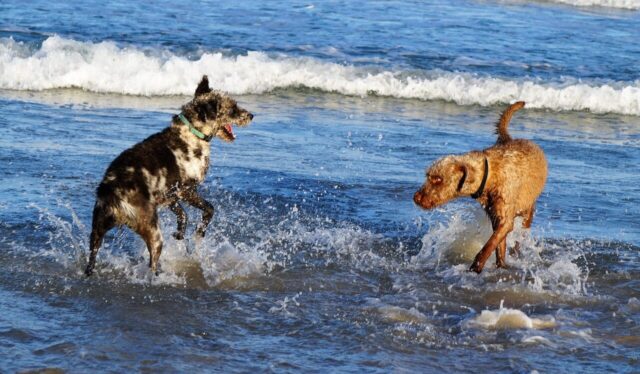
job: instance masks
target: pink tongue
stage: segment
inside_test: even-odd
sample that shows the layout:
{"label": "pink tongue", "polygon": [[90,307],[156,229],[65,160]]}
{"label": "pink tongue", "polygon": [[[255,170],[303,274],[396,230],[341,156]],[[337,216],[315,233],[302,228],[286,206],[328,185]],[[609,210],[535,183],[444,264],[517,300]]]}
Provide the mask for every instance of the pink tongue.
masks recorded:
{"label": "pink tongue", "polygon": [[226,126],[225,124],[225,128],[231,136],[235,138],[231,124],[227,124]]}

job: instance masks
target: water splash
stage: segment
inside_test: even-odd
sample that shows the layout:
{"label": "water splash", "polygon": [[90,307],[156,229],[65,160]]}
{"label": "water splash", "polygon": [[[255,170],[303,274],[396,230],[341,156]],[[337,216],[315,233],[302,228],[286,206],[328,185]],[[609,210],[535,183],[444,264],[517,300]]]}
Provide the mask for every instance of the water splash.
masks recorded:
{"label": "water splash", "polygon": [[[253,207],[236,206],[219,208],[215,223],[204,239],[188,238],[182,241],[175,240],[170,234],[175,227],[175,218],[170,214],[161,210],[161,228],[165,239],[160,261],[161,273],[156,277],[149,272],[147,250],[142,240],[125,228],[114,229],[107,235],[98,255],[96,277],[112,282],[124,281],[136,284],[153,284],[184,285],[196,287],[241,287],[245,280],[266,275],[272,272],[287,269],[303,268],[352,267],[362,271],[399,266],[392,260],[375,253],[376,248],[386,249],[390,244],[381,236],[350,224],[338,224],[319,218],[301,216],[295,205],[279,219],[278,225],[271,225],[268,218],[261,220]],[[89,231],[68,202],[57,201],[57,210],[65,210],[64,215],[31,203],[30,208],[39,211],[39,226],[45,228],[47,249],[32,252],[33,258],[50,258],[63,267],[69,276],[83,277],[82,270],[86,264]],[[248,223],[243,227],[238,227],[237,221]]]}
{"label": "water splash", "polygon": [[467,269],[492,232],[490,223],[486,215],[480,208],[460,209],[456,207],[446,211],[449,217],[447,221],[442,223],[434,223],[422,239],[422,247],[419,253],[409,259],[411,266],[418,270],[434,271],[449,284],[466,289],[503,290],[507,289],[525,291],[531,293],[546,293],[573,296],[583,296],[588,294],[587,288],[588,268],[578,266],[577,261],[583,257],[583,246],[589,243],[566,241],[550,242],[531,236],[530,230],[521,229],[520,220],[516,219],[516,228],[507,238],[508,248],[514,248],[516,241],[520,243],[520,257],[507,257],[509,269],[494,269],[495,253],[490,257],[482,274],[469,273]]}

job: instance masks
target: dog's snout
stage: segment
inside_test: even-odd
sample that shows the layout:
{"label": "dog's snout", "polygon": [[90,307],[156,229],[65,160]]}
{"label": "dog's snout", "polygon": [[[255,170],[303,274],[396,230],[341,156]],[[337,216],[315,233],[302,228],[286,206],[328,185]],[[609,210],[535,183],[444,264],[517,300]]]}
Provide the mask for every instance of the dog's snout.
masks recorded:
{"label": "dog's snout", "polygon": [[422,188],[421,187],[414,195],[413,199],[415,204],[422,208],[427,209],[431,209],[434,205],[432,201],[428,197],[428,196]]}
{"label": "dog's snout", "polygon": [[421,205],[421,201],[423,196],[422,190],[420,188],[414,195],[413,199],[415,204],[420,206]]}
{"label": "dog's snout", "polygon": [[254,117],[255,116],[251,113],[249,113],[248,116],[251,121]]}

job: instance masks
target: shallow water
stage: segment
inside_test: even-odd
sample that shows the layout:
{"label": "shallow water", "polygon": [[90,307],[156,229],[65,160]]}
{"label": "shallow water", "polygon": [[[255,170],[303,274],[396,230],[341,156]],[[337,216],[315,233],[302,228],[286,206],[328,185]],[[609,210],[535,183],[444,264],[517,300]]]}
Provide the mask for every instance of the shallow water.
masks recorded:
{"label": "shallow water", "polygon": [[[482,90],[472,105],[409,99],[402,95],[351,95],[311,82],[303,86],[283,80],[253,89],[242,65],[196,64],[203,53],[220,53],[230,58],[255,50],[271,57],[249,65],[266,76],[283,61],[272,53],[285,53],[285,65],[302,57],[315,77],[330,66],[354,66],[365,70],[340,75],[334,83],[351,90],[365,71],[411,71],[418,75],[476,74],[483,79],[541,79],[540,86],[559,84],[567,75],[593,83],[615,81],[621,86],[637,87],[637,69],[623,64],[634,59],[640,49],[621,30],[639,26],[637,13],[613,8],[582,8],[550,3],[494,2],[461,2],[457,4],[371,3],[357,10],[340,3],[274,5],[244,9],[198,6],[197,30],[181,27],[171,33],[160,33],[170,15],[183,10],[169,3],[153,12],[141,5],[130,8],[140,22],[137,26],[118,15],[129,3],[110,3],[101,13],[84,4],[40,9],[36,1],[30,6],[0,5],[2,35],[25,43],[24,56],[44,59],[38,67],[76,64],[73,55],[44,53],[41,45],[48,40],[86,57],[100,41],[115,42],[103,52],[113,57],[125,50],[141,51],[154,58],[179,58],[180,69],[158,68],[151,83],[107,75],[106,64],[80,62],[91,74],[73,69],[62,85],[54,69],[40,77],[36,86],[14,87],[7,83],[33,84],[26,68],[22,77],[5,74],[20,62],[0,48],[0,127],[0,371],[52,368],[65,370],[242,371],[317,371],[326,368],[341,372],[438,371],[536,371],[633,372],[640,361],[640,225],[636,216],[640,200],[640,118],[600,97],[608,115],[544,106],[519,112],[511,126],[513,136],[534,139],[546,151],[550,173],[531,232],[516,230],[508,240],[523,242],[522,257],[508,259],[510,269],[496,270],[491,259],[481,276],[465,272],[471,260],[491,232],[486,217],[472,200],[459,200],[431,213],[413,206],[412,194],[421,185],[425,167],[437,157],[492,145],[492,126],[503,106],[481,101]],[[240,73],[225,85],[256,117],[251,126],[237,130],[234,144],[213,143],[212,167],[200,190],[217,210],[205,240],[174,241],[175,218],[167,209],[161,212],[165,244],[159,277],[149,274],[144,243],[126,230],[112,230],[99,254],[96,276],[88,279],[83,276],[94,191],[109,162],[126,147],[165,127],[201,73],[215,76],[212,65]],[[519,12],[543,22],[562,14],[587,25],[604,23],[609,35],[569,32],[558,48],[535,41],[537,35],[572,29],[570,24],[554,24],[552,31],[536,25],[529,32],[535,40],[514,49],[518,60],[554,64],[559,71],[546,73],[493,66],[463,68],[432,56],[449,53],[454,60],[479,52],[484,59],[495,58],[488,40],[477,32],[487,23],[478,13],[495,22],[498,37]],[[438,34],[458,43],[453,50],[430,40],[429,35],[409,32],[419,22],[451,11],[460,18],[459,34]],[[582,71],[560,50],[573,42],[581,46]],[[185,84],[167,93],[155,83],[165,78]],[[413,65],[403,50],[412,50],[428,62]],[[128,60],[134,72],[150,60],[139,56]],[[200,213],[189,209],[190,233]],[[603,53],[602,48],[616,50],[618,43],[629,45],[615,54]],[[566,102],[589,105],[578,93]],[[395,30],[407,30],[399,40],[391,40]],[[344,53],[339,56],[322,51],[329,46]],[[148,96],[126,96],[126,87]],[[424,22],[434,34],[442,25]],[[640,101],[636,93],[627,89],[631,102]],[[276,22],[283,13],[291,22]],[[265,25],[255,32],[256,18]],[[413,8],[416,20],[406,17]]]}

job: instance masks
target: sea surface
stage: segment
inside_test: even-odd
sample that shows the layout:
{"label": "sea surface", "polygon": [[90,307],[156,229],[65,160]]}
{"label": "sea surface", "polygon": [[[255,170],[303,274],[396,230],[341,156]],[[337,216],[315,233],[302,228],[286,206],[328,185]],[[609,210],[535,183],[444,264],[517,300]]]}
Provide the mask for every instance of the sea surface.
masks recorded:
{"label": "sea surface", "polygon": [[[0,372],[55,370],[62,372],[534,372],[628,373],[640,371],[640,0],[479,1],[68,1],[64,2],[3,0],[0,4]],[[190,97],[203,73],[214,87],[229,93],[256,116],[250,126],[237,129],[235,143],[212,142],[212,165],[200,191],[217,209],[206,238],[196,241],[192,231],[201,213],[190,208],[187,240],[174,241],[175,217],[166,209],[160,210],[165,243],[159,276],[150,275],[145,244],[127,229],[113,229],[100,252],[95,276],[84,277],[94,194],[108,164],[120,152],[164,127]],[[550,176],[538,203],[532,230],[515,229],[508,243],[522,242],[521,256],[507,259],[510,269],[496,269],[491,258],[481,276],[465,271],[492,231],[477,202],[463,198],[433,211],[422,211],[411,202],[429,164],[444,155],[489,147],[495,140],[494,125],[504,107],[514,100],[525,100],[528,106],[512,119],[511,136],[532,139],[546,151]]]}

